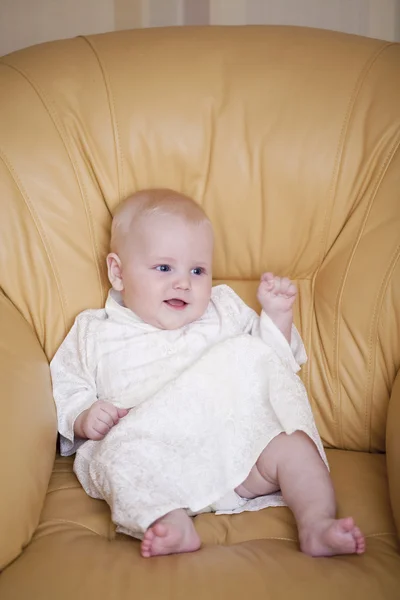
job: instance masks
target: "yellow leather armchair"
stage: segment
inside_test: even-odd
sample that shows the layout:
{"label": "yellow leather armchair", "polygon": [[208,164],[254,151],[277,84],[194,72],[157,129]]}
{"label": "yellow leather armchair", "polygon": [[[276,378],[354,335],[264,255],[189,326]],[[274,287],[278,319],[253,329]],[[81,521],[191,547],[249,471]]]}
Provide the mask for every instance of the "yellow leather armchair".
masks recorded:
{"label": "yellow leather armchair", "polygon": [[[0,600],[142,599],[189,600],[258,598],[276,600],[395,600],[400,598],[400,375],[400,115],[400,49],[399,45],[320,30],[278,27],[214,27],[129,31],[48,43],[8,55],[0,60],[0,465]],[[196,554],[141,559],[138,541],[116,533],[106,504],[86,496],[72,472],[72,460],[56,456],[56,420],[48,363],[81,309],[102,307],[108,288],[105,265],[112,213],[121,200],[136,189],[158,186],[172,187],[191,195],[204,206],[216,229],[215,280],[230,283],[246,301],[257,309],[255,293],[260,272],[268,269],[295,279],[299,289],[296,320],[310,356],[302,375],[328,454],[341,516],[353,515],[368,539],[366,555],[314,559],[300,553],[294,519],[288,509],[279,508],[231,516],[200,515],[194,519],[204,545]]]}

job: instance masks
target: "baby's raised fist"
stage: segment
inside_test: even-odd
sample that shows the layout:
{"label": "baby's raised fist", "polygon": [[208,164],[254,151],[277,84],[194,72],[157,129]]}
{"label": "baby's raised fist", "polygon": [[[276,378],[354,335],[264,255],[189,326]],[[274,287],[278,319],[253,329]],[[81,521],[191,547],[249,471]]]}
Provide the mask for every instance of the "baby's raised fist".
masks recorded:
{"label": "baby's raised fist", "polygon": [[273,319],[286,312],[291,311],[297,295],[297,289],[294,283],[289,279],[285,277],[282,278],[274,275],[273,273],[267,272],[262,275],[258,290],[257,297],[264,311]]}

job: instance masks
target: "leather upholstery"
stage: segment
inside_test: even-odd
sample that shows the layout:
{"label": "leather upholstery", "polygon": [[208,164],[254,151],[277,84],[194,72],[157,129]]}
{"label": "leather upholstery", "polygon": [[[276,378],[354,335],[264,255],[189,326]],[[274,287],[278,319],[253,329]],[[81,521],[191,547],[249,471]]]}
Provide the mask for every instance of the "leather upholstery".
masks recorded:
{"label": "leather upholstery", "polygon": [[389,481],[390,498],[397,530],[400,533],[400,438],[397,425],[400,421],[400,372],[396,378],[389,406],[387,422],[387,465]]}
{"label": "leather upholstery", "polygon": [[24,546],[28,544],[38,525],[54,461],[57,423],[47,359],[31,328],[6,297],[0,294],[0,392],[3,417],[0,421],[0,448],[1,452],[0,469],[0,570],[22,552]]}
{"label": "leather upholstery", "polygon": [[[399,272],[400,186],[399,126],[400,122],[400,47],[396,44],[319,30],[279,27],[212,27],[128,31],[44,44],[8,55],[0,61],[0,342],[1,422],[0,568],[1,599],[140,598],[239,598],[245,594],[265,598],[400,599],[400,448],[397,432],[400,425],[400,383],[393,384],[400,365],[400,276]],[[202,204],[213,222],[216,235],[215,280],[227,282],[255,309],[257,279],[264,269],[295,278],[300,291],[295,319],[304,339],[310,359],[302,374],[322,437],[327,447],[341,515],[352,514],[367,535],[367,555],[314,560],[299,553],[293,518],[287,508],[233,516],[200,515],[195,521],[205,546],[193,555],[140,559],[137,542],[115,533],[106,504],[86,497],[71,471],[71,460],[57,458],[50,478],[55,450],[56,420],[47,365],[80,310],[102,306],[108,288],[105,266],[111,216],[121,199],[138,188],[166,186],[182,190]]]}

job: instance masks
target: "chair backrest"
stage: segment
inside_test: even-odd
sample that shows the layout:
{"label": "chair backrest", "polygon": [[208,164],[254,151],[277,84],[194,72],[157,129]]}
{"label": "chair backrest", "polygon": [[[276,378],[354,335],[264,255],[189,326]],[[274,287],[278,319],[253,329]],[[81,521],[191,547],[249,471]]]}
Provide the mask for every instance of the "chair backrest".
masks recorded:
{"label": "chair backrest", "polygon": [[268,269],[295,279],[300,287],[296,318],[310,355],[303,376],[323,440],[333,447],[372,451],[384,451],[386,414],[392,384],[400,362],[400,280],[399,265],[400,221],[400,46],[379,41],[319,30],[267,26],[235,28],[176,28],[119,32],[40,45],[4,57],[0,63],[0,287],[34,329],[50,359],[79,311],[102,306],[108,289],[105,267],[112,213],[121,200],[136,189],[160,186],[178,189],[200,201],[212,220],[216,231],[214,279],[230,283],[254,308],[257,282],[261,272]]}

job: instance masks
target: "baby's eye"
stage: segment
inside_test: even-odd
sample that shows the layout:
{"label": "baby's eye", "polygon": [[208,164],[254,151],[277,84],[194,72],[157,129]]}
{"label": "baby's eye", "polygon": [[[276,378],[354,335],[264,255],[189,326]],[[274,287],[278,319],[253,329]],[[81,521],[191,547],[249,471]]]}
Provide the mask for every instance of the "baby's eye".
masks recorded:
{"label": "baby's eye", "polygon": [[204,269],[200,267],[197,267],[191,270],[192,274],[197,275],[201,275],[206,272],[205,271]]}
{"label": "baby's eye", "polygon": [[170,266],[165,264],[163,264],[155,267],[156,269],[157,270],[161,272],[167,272],[171,270]]}

